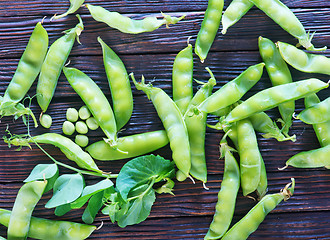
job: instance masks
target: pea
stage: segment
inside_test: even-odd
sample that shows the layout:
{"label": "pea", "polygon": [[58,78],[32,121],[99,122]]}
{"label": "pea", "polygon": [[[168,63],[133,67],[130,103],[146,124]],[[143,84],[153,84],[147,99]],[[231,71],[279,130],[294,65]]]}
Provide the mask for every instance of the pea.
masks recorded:
{"label": "pea", "polygon": [[91,117],[86,120],[86,125],[87,125],[89,129],[94,130],[98,129],[99,126],[96,120],[94,119],[96,118]]}
{"label": "pea", "polygon": [[52,117],[50,115],[46,114],[42,114],[40,118],[40,124],[45,128],[50,128],[50,127],[52,123]]}
{"label": "pea", "polygon": [[91,114],[87,106],[83,106],[79,109],[78,113],[79,117],[83,120],[84,120],[88,119],[91,115]]}
{"label": "pea", "polygon": [[75,108],[68,108],[66,112],[66,119],[71,122],[75,122],[77,121],[79,117],[78,112]]}
{"label": "pea", "polygon": [[65,121],[63,124],[62,129],[63,133],[67,135],[72,135],[75,131],[75,127],[73,123],[69,121]]}
{"label": "pea", "polygon": [[81,147],[86,147],[88,145],[89,141],[88,137],[85,135],[76,135],[75,138],[75,143]]}
{"label": "pea", "polygon": [[77,132],[81,134],[86,134],[88,132],[88,128],[86,124],[82,121],[78,121],[77,123],[76,121],[75,127]]}

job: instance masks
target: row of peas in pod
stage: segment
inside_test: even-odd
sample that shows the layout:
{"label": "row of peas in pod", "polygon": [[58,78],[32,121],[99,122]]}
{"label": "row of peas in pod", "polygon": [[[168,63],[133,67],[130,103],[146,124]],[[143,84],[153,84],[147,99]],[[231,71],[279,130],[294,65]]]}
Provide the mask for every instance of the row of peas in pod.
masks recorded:
{"label": "row of peas in pod", "polygon": [[[170,143],[173,159],[178,169],[177,180],[182,181],[191,176],[205,183],[207,179],[207,174],[204,145],[207,113],[219,115],[219,123],[211,127],[222,130],[227,133],[221,142],[221,152],[225,159],[225,168],[224,179],[219,196],[218,208],[230,209],[230,215],[215,211],[215,215],[205,239],[213,239],[223,237],[223,239],[244,239],[256,229],[266,215],[280,202],[289,198],[293,194],[294,180],[290,189],[288,184],[280,194],[267,194],[267,179],[265,166],[258,147],[255,131],[263,133],[265,137],[273,137],[281,141],[290,140],[295,141],[295,136],[289,136],[289,129],[292,123],[292,115],[294,111],[294,101],[301,98],[312,98],[311,103],[306,103],[306,110],[296,117],[315,126],[318,138],[322,139],[321,148],[298,156],[296,167],[329,167],[328,157],[329,151],[329,132],[329,100],[327,99],[319,103],[315,94],[330,85],[317,79],[309,79],[293,82],[285,62],[302,71],[329,74],[318,66],[329,67],[329,59],[321,55],[310,54],[285,43],[280,42],[276,45],[266,38],[259,37],[260,53],[264,62],[248,68],[236,78],[224,85],[218,91],[211,93],[216,81],[210,69],[206,68],[211,76],[208,83],[198,82],[202,85],[194,95],[192,88],[193,59],[192,48],[190,44],[178,54],[174,61],[172,78],[173,90],[173,100],[163,90],[146,83],[143,76],[141,82],[137,82],[133,74],[130,75],[137,89],[144,91],[151,100],[164,126],[164,130],[118,138],[117,133],[129,121],[133,107],[133,99],[130,87],[129,78],[124,65],[117,55],[98,37],[103,51],[104,63],[112,95],[112,108],[105,96],[92,79],[78,69],[60,66],[58,72],[62,69],[69,83],[81,98],[106,136],[104,140],[92,144],[85,149],[94,158],[100,160],[111,160],[127,158],[148,153]],[[256,191],[260,201],[244,218],[228,230],[234,210],[234,204],[240,185],[245,196]],[[200,60],[205,59],[214,38],[211,34],[202,32],[209,27],[205,22],[202,26],[196,41],[195,52],[200,56],[199,51],[207,53]],[[260,79],[265,66],[274,87],[261,91],[244,101],[240,100]],[[72,144],[63,144],[64,136],[48,135],[49,139],[43,141],[44,135],[32,137],[35,142],[52,144],[58,147],[65,153]],[[78,166],[89,170],[100,171],[93,161],[77,158],[77,151],[70,151]],[[282,130],[277,126],[264,111],[278,106],[282,119]],[[222,13],[223,1],[210,1],[203,23],[213,16],[213,10]],[[300,43],[308,49],[315,50],[308,35],[304,32],[296,35]],[[240,155],[239,167],[231,153],[233,149],[225,142],[228,134]],[[87,127],[78,121],[74,129],[83,134],[87,133]],[[270,11],[262,2],[250,1],[265,12]],[[285,27],[284,19],[278,19],[276,14],[269,12],[270,17]],[[73,31],[79,36],[83,20],[79,16],[79,27]],[[286,7],[279,5],[278,11],[285,11],[292,20],[292,14],[288,12]],[[50,101],[48,97],[46,107],[42,107],[43,100],[37,100],[44,113]],[[213,32],[220,24],[220,19],[218,14]],[[109,14],[102,9],[97,8],[101,16]],[[168,23],[169,18],[166,14],[161,24]],[[227,182],[236,184],[226,188]],[[2,103],[8,103],[4,95]],[[69,133],[73,130],[64,130],[63,124],[63,132]],[[261,210],[263,217],[256,216]],[[122,30],[138,34],[132,30]],[[211,36],[207,41],[203,42],[207,36]],[[322,124],[323,129],[315,125]],[[254,5],[249,4],[247,10]],[[278,1],[273,1],[274,7]],[[88,9],[94,9],[89,4]],[[293,161],[289,159],[288,166]],[[231,4],[238,4],[235,0]],[[140,148],[136,149],[137,144]]]}

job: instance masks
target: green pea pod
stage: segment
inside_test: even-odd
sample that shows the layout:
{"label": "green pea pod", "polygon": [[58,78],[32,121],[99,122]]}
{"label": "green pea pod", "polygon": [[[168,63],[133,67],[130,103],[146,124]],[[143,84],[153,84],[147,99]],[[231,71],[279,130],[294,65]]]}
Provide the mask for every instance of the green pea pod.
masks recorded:
{"label": "green pea pod", "polygon": [[246,239],[255,231],[265,218],[269,212],[271,212],[280,202],[288,200],[292,195],[294,191],[294,187],[295,183],[294,179],[292,178],[292,186],[290,189],[289,187],[291,183],[287,184],[285,188],[279,193],[273,194],[268,194],[261,199],[252,209],[223,236],[222,240]]}
{"label": "green pea pod", "polygon": [[[270,39],[264,38],[260,36],[258,41],[259,47],[259,51],[262,58],[265,63],[265,66],[273,86],[275,86],[287,83],[291,83],[292,79],[290,71],[287,65],[280,55],[279,51],[276,46]],[[289,101],[279,105],[278,108],[282,118],[282,131],[285,136],[289,137],[288,131],[292,124],[292,117],[295,110],[295,101]]]}
{"label": "green pea pod", "polygon": [[103,141],[99,141],[92,144],[87,147],[86,150],[94,159],[107,161],[110,160],[118,160],[123,159],[130,158],[142,155],[152,152],[168,144],[169,142],[167,135],[165,130],[158,130],[160,131],[155,131],[132,135],[118,138],[117,146],[121,151],[111,148],[108,144]]}
{"label": "green pea pod", "polygon": [[202,22],[201,27],[198,33],[195,45],[195,52],[199,57],[202,63],[205,60],[212,45],[220,25],[221,17],[224,4],[224,0],[209,0],[208,2],[208,6],[205,12],[203,21]]}
{"label": "green pea pod", "polygon": [[305,30],[302,24],[291,10],[279,0],[250,0],[253,4],[261,10],[272,19],[287,32],[299,40],[299,44],[308,50],[315,51],[321,51],[326,50],[326,47],[320,48],[315,48],[311,42],[313,35],[311,37]]}
{"label": "green pea pod", "polygon": [[129,120],[132,114],[133,110],[133,98],[129,78],[125,67],[122,61],[112,49],[106,45],[100,37],[98,37],[98,42],[101,44],[103,52],[103,57],[104,65],[110,87],[114,113],[117,126],[117,130],[120,130]]}
{"label": "green pea pod", "polygon": [[330,97],[328,97],[328,98],[304,110],[299,114],[298,114],[296,118],[299,119],[305,123],[310,124],[315,124],[324,123],[330,121]]}
{"label": "green pea pod", "polygon": [[261,91],[252,96],[242,103],[234,108],[227,116],[222,122],[225,125],[249,117],[254,114],[260,112],[268,110],[275,107],[284,102],[289,101],[296,100],[300,98],[303,98],[311,93],[315,93],[329,86],[329,84],[314,78],[310,78],[312,79],[303,80],[291,83],[275,86]]}
{"label": "green pea pod", "polygon": [[277,42],[276,45],[277,45],[281,55],[284,60],[290,65],[294,68],[298,70],[303,72],[314,73],[318,73],[330,75],[330,59],[323,55],[319,55],[305,52],[304,51],[299,49],[294,46],[287,43],[281,42]]}
{"label": "green pea pod", "polygon": [[192,84],[193,76],[193,62],[192,45],[188,43],[188,46],[179,52],[176,57],[173,64],[172,77],[173,99],[175,102],[183,115],[185,113],[191,100],[193,96],[193,88]]}
{"label": "green pea pod", "polygon": [[220,109],[228,107],[236,102],[250,89],[260,80],[263,71],[264,63],[261,63],[251,66],[242,73],[235,79],[227,83],[209,97],[204,101],[197,107],[198,111],[209,113],[217,111]]}
{"label": "green pea pod", "polygon": [[104,140],[109,143],[111,147],[116,148],[117,134],[117,129],[114,114],[109,102],[101,90],[94,81],[85,74],[79,70],[74,68],[70,68],[64,67],[63,71],[68,81],[73,88],[81,98],[84,102],[103,131],[108,139]]}
{"label": "green pea pod", "polygon": [[314,168],[323,167],[330,168],[330,157],[329,159],[330,153],[330,145],[328,145],[323,147],[316,149],[308,151],[304,151],[297,154],[290,158],[286,163],[287,167],[289,165],[298,168]]}
{"label": "green pea pod", "polygon": [[[317,124],[313,124],[314,132],[315,132],[319,142],[321,146],[322,147],[326,146],[330,144],[330,133],[329,135],[330,129],[330,121],[328,121],[326,122]],[[308,108],[314,106],[314,105],[319,103],[320,101],[317,95],[316,94],[312,94],[305,97],[305,107]]]}
{"label": "green pea pod", "polygon": [[[152,102],[156,110],[159,117],[162,122],[167,133],[168,138],[170,143],[170,147],[172,151],[172,158],[180,172],[182,172],[185,177],[189,176],[191,165],[191,156],[190,151],[189,138],[187,128],[182,115],[176,104],[173,101],[162,89],[154,87],[150,85],[145,84],[144,78],[143,76],[140,83],[137,82],[132,73],[131,75],[132,79],[137,89],[144,91]],[[183,180],[182,178],[179,180]]]}
{"label": "green pea pod", "polygon": [[[60,221],[45,219],[41,218],[31,217],[30,225],[28,233],[28,238],[38,239],[57,240],[61,239],[62,240],[80,240],[88,238],[91,234],[96,228],[95,226],[77,223],[66,221]],[[3,209],[0,209],[0,224],[5,225],[3,226],[8,226],[11,218],[11,211]]]}
{"label": "green pea pod", "polygon": [[80,22],[73,28],[65,31],[65,35],[55,41],[50,47],[41,68],[37,86],[37,101],[43,112],[47,112],[46,111],[49,105],[54,94],[57,83],[59,77],[63,67],[70,53],[74,43],[75,37],[79,43],[79,36],[84,28],[82,20],[80,16],[76,15]]}
{"label": "green pea pod", "polygon": [[221,22],[222,22],[222,34],[226,34],[227,31],[229,27],[233,25],[238,21],[252,8],[254,4],[249,0],[233,0],[229,5],[225,11],[224,11]]}
{"label": "green pea pod", "polygon": [[8,240],[19,239],[25,239],[27,238],[30,226],[30,222],[32,213],[36,205],[39,201],[44,191],[48,181],[35,181],[29,182],[24,184],[20,189],[15,200],[10,219],[8,225]]}
{"label": "green pea pod", "polygon": [[69,8],[65,13],[58,15],[55,14],[55,16],[51,18],[51,20],[56,19],[54,20],[62,18],[77,11],[82,5],[84,2],[84,0],[70,0],[70,6]]}
{"label": "green pea pod", "polygon": [[235,206],[237,194],[240,186],[240,172],[239,167],[236,160],[231,152],[233,150],[228,146],[227,141],[223,139],[220,144],[221,148],[220,147],[221,156],[225,158],[225,163],[223,177],[220,190],[218,194],[218,199],[214,215],[208,231],[203,240],[214,239],[218,239],[222,237],[225,233],[229,227],[234,213]]}
{"label": "green pea pod", "polygon": [[191,155],[191,165],[190,174],[197,179],[205,183],[207,180],[207,169],[205,155],[205,138],[206,126],[207,114],[202,112],[196,116],[193,112],[193,109],[197,106],[209,96],[212,92],[212,90],[216,83],[216,81],[210,69],[206,68],[209,72],[211,76],[208,82],[203,85],[196,93],[190,102],[188,106],[188,110],[184,116],[184,121],[185,121],[188,133]]}
{"label": "green pea pod", "polygon": [[167,28],[170,24],[175,24],[186,16],[183,16],[179,18],[170,16],[162,13],[164,19],[158,19],[155,17],[147,17],[141,20],[135,20],[125,16],[117,12],[111,12],[107,10],[102,7],[89,4],[85,4],[93,18],[97,21],[105,23],[109,26],[118,30],[125,33],[136,34],[153,31],[157,29],[161,26],[166,24]]}

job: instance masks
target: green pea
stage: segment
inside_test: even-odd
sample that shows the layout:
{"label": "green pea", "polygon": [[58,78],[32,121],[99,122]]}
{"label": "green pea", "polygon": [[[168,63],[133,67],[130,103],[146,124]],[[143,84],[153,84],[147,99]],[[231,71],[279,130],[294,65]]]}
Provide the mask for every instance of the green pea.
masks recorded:
{"label": "green pea", "polygon": [[91,117],[86,120],[86,125],[87,125],[89,129],[94,130],[98,129],[99,126],[97,122],[94,117]]}
{"label": "green pea", "polygon": [[84,120],[88,119],[91,115],[91,114],[87,106],[83,106],[79,109],[78,114],[80,118],[80,119]]}
{"label": "green pea", "polygon": [[78,111],[74,108],[68,108],[66,112],[66,119],[71,122],[75,122],[78,121],[79,116]]}
{"label": "green pea", "polygon": [[89,141],[88,137],[85,135],[76,135],[75,138],[75,143],[79,145],[81,147],[86,147],[88,145]]}
{"label": "green pea", "polygon": [[62,126],[62,130],[65,135],[72,135],[75,131],[75,127],[73,123],[69,121],[65,121]]}
{"label": "green pea", "polygon": [[65,13],[58,15],[53,16],[51,19],[51,20],[55,19],[54,20],[62,18],[77,11],[82,5],[84,2],[84,0],[70,0],[70,6],[69,8]]}
{"label": "green pea", "polygon": [[85,122],[81,121],[77,121],[75,124],[75,129],[78,133],[82,134],[86,134],[88,132],[88,128]]}
{"label": "green pea", "polygon": [[310,124],[315,124],[324,123],[330,121],[330,97],[328,97],[328,98],[302,111],[296,118],[299,119],[305,123]]}
{"label": "green pea", "polygon": [[46,114],[42,114],[40,118],[40,124],[45,128],[50,128],[52,124],[52,117],[50,115]]}

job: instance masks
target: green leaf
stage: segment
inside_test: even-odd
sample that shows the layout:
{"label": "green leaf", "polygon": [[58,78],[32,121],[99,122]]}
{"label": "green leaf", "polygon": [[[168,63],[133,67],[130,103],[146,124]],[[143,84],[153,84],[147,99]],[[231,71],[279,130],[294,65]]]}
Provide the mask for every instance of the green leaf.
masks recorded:
{"label": "green leaf", "polygon": [[139,196],[137,197],[133,197],[121,206],[121,208],[116,214],[116,220],[119,227],[125,227],[129,225],[137,224],[145,220],[149,215],[153,204],[156,198],[154,189],[152,189],[149,184],[145,184],[136,188],[132,191],[134,196]]}
{"label": "green leaf", "polygon": [[46,203],[45,207],[48,208],[52,208],[75,201],[81,194],[83,190],[84,186],[84,180],[80,173],[76,173],[78,174],[65,174],[58,177],[54,185],[52,198]]}
{"label": "green leaf", "polygon": [[166,178],[166,183],[161,186],[160,188],[154,190],[159,194],[166,193],[172,194],[170,195],[174,195],[174,193],[172,191],[174,187],[175,184],[174,181],[168,178]]}
{"label": "green leaf", "polygon": [[39,164],[35,166],[28,177],[23,181],[25,182],[29,182],[33,181],[38,180],[50,179],[51,178],[58,173],[58,168],[57,164]]}
{"label": "green leaf", "polygon": [[159,156],[151,155],[143,156],[131,160],[124,165],[121,170],[117,178],[116,182],[116,186],[122,197],[126,201],[129,193],[133,188],[149,182],[152,180],[158,182],[167,177],[171,175],[174,171],[174,164],[170,161],[163,158]]}
{"label": "green leaf", "polygon": [[73,209],[81,208],[88,200],[91,197],[95,194],[113,186],[113,182],[112,181],[108,179],[105,179],[93,185],[87,186],[84,189],[80,197],[70,204]]}
{"label": "green leaf", "polygon": [[61,205],[56,207],[54,212],[56,216],[62,216],[71,210],[72,210],[71,206],[68,202],[68,204]]}
{"label": "green leaf", "polygon": [[92,224],[98,212],[101,208],[103,205],[103,201],[104,191],[102,191],[97,193],[91,197],[85,210],[82,216],[82,220],[87,224]]}

